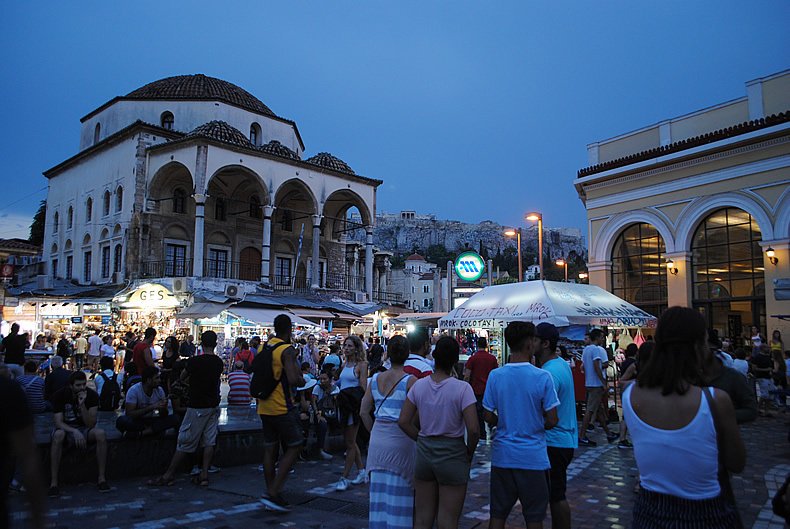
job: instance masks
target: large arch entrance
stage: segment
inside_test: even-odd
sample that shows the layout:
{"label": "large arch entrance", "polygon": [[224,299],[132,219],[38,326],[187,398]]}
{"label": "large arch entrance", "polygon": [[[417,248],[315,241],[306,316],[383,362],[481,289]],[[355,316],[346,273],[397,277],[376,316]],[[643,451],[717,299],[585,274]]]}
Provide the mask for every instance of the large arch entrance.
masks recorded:
{"label": "large arch entrance", "polygon": [[692,287],[693,305],[706,319],[710,328],[717,330],[720,337],[727,337],[733,347],[742,346],[750,335],[750,327],[755,324],[766,336],[766,317],[764,271],[762,251],[759,244],[762,239],[761,232],[756,221],[749,213],[737,208],[725,208],[715,211],[705,218],[696,230],[692,243]]}
{"label": "large arch entrance", "polygon": [[668,301],[667,282],[667,272],[664,255],[666,250],[664,240],[655,227],[646,223],[635,223],[627,227],[615,240],[611,256],[612,268],[612,292],[619,297],[656,316],[666,309]]}

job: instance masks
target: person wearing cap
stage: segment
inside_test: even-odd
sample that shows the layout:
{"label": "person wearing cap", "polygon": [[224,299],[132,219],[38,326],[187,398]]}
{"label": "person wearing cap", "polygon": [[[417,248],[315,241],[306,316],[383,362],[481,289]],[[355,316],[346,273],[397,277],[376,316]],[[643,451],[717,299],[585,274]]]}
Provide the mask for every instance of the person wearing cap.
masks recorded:
{"label": "person wearing cap", "polygon": [[534,529],[541,528],[549,502],[550,492],[547,472],[551,467],[547,451],[545,432],[556,426],[560,420],[558,414],[560,403],[551,374],[531,364],[536,344],[536,328],[531,322],[510,322],[503,335],[511,351],[510,362],[490,373],[483,401],[485,420],[498,429],[493,442],[491,459],[490,508],[491,517],[489,528],[502,528],[516,501],[520,500],[527,528]]}
{"label": "person wearing cap", "polygon": [[547,452],[550,464],[550,481],[549,502],[553,529],[571,529],[571,512],[566,496],[567,469],[573,457],[575,448],[577,448],[578,428],[576,413],[573,377],[570,367],[567,362],[556,354],[559,332],[553,324],[541,323],[535,328],[538,345],[535,353],[536,365],[550,373],[560,402],[558,409],[558,424],[545,433]]}
{"label": "person wearing cap", "polygon": [[499,367],[497,358],[488,351],[488,343],[486,337],[479,337],[477,340],[477,350],[467,361],[465,368],[464,380],[471,384],[474,393],[477,400],[477,412],[480,430],[480,437],[482,441],[487,439],[485,423],[483,416],[483,411],[482,402],[485,391],[487,381],[492,370]]}

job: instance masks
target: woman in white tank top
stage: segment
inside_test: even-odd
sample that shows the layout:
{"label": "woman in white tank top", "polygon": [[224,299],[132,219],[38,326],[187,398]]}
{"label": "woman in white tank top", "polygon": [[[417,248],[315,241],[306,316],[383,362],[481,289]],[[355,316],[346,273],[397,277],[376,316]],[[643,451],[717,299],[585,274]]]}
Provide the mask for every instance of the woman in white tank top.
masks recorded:
{"label": "woman in white tank top", "polygon": [[[369,478],[362,460],[361,453],[356,441],[358,431],[360,426],[359,413],[362,399],[366,390],[368,370],[363,344],[360,338],[354,335],[349,335],[344,341],[342,347],[344,362],[339,375],[340,401],[353,402],[354,409],[348,416],[344,415],[341,406],[341,421],[346,449],[346,455],[343,475],[336,485],[336,490],[342,491],[347,489],[351,484],[361,484],[368,483]],[[350,479],[350,471],[355,464],[358,470],[355,479]]]}
{"label": "woman in white tank top", "polygon": [[[735,412],[729,397],[725,392],[705,387],[703,368],[708,351],[705,321],[698,312],[690,308],[672,307],[661,315],[655,335],[656,345],[648,363],[641,367],[637,382],[629,386],[623,395],[623,412],[631,435],[640,476],[642,489],[634,507],[633,528],[685,527],[730,528],[742,527],[735,507],[725,499],[717,476],[720,461],[729,471],[741,472],[745,465],[745,447],[735,420]],[[717,425],[721,433],[717,443]]]}

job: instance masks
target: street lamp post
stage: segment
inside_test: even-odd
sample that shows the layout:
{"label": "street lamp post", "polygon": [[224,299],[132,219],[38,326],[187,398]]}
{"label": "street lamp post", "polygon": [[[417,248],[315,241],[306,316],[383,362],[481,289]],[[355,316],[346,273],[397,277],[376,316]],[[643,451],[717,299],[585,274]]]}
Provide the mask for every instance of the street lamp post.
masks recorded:
{"label": "street lamp post", "polygon": [[568,282],[568,267],[567,262],[564,258],[560,258],[555,261],[556,265],[559,266],[563,266],[564,270],[565,282]]}
{"label": "street lamp post", "polygon": [[505,231],[505,235],[510,236],[517,235],[518,255],[518,269],[519,273],[518,282],[522,282],[523,280],[522,262],[521,237],[522,230],[520,228],[516,229],[509,229]]}
{"label": "street lamp post", "polygon": [[542,213],[532,212],[534,213],[530,213],[526,216],[526,220],[538,221],[539,241],[539,259],[540,279],[543,280],[544,278],[543,261],[543,240],[542,217]]}

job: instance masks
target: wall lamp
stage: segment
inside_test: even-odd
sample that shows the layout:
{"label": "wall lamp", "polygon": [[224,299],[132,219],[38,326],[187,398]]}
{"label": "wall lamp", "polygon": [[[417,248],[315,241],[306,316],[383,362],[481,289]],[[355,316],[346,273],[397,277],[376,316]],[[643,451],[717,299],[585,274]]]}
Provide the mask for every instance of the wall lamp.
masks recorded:
{"label": "wall lamp", "polygon": [[673,261],[670,259],[666,260],[666,264],[668,271],[671,275],[677,275],[678,271],[678,270],[675,266]]}
{"label": "wall lamp", "polygon": [[766,255],[771,263],[775,266],[776,266],[778,262],[778,258],[775,255],[775,251],[772,247],[768,247],[766,250]]}

